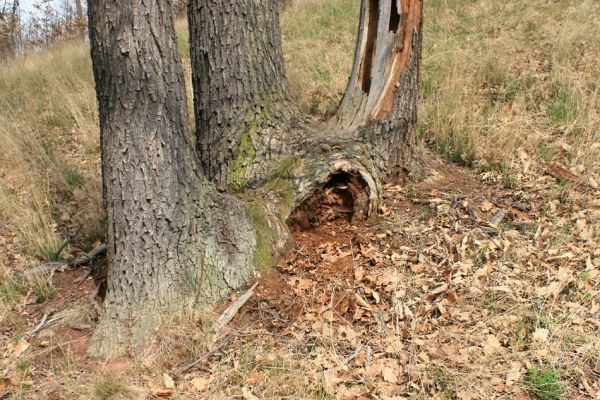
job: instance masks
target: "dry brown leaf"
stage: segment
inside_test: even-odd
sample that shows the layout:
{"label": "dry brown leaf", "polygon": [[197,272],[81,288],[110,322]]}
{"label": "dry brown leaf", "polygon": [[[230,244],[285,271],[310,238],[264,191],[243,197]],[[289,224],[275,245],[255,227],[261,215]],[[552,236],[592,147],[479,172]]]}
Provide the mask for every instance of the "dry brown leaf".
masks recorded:
{"label": "dry brown leaf", "polygon": [[424,271],[426,267],[424,264],[419,263],[417,264],[410,264],[409,269],[410,267],[411,272],[416,273],[420,273]]}
{"label": "dry brown leaf", "polygon": [[261,381],[263,377],[263,373],[261,371],[255,370],[250,373],[246,379],[247,384],[252,386],[257,384]]}
{"label": "dry brown leaf", "polygon": [[511,368],[508,373],[505,382],[506,387],[511,387],[521,379],[522,375],[521,368],[522,370],[522,364],[519,362],[512,362],[511,364]]}
{"label": "dry brown leaf", "polygon": [[365,367],[365,375],[368,377],[374,377],[380,375],[383,368],[383,367],[384,366],[379,363],[374,363],[370,365]]}
{"label": "dry brown leaf", "polygon": [[360,265],[357,265],[354,269],[354,273],[355,283],[359,283],[363,280],[364,276],[364,267]]}
{"label": "dry brown leaf", "polygon": [[196,377],[191,380],[190,383],[194,390],[198,392],[202,392],[208,389],[210,384],[210,377],[199,376],[201,377]]}
{"label": "dry brown leaf", "polygon": [[165,388],[170,389],[175,389],[175,383],[172,377],[167,374],[168,373],[163,373],[163,384]]}
{"label": "dry brown leaf", "polygon": [[492,355],[496,353],[502,348],[501,344],[497,338],[495,336],[490,334],[491,335],[487,335],[485,342],[482,344],[483,350],[486,355]]}
{"label": "dry brown leaf", "polygon": [[360,295],[357,293],[355,293],[354,296],[355,302],[361,307],[363,307],[369,310],[371,309],[371,307],[369,303]]}
{"label": "dry brown leaf", "polygon": [[493,207],[493,205],[492,203],[488,201],[484,201],[480,206],[481,211],[486,212],[490,211]]}
{"label": "dry brown leaf", "polygon": [[445,298],[441,301],[441,305],[444,306],[446,306],[452,304],[457,301],[459,297],[455,289],[451,289],[447,294]]}
{"label": "dry brown leaf", "polygon": [[379,304],[380,302],[380,296],[378,292],[376,291],[372,291],[371,296],[372,294],[373,299],[374,299],[376,304]]}
{"label": "dry brown leaf", "polygon": [[397,383],[399,382],[398,375],[398,371],[395,369],[388,367],[384,367],[382,370],[381,374],[383,378],[383,380],[389,383]]}
{"label": "dry brown leaf", "polygon": [[14,349],[14,353],[15,357],[19,357],[21,355],[30,347],[30,343],[25,340],[26,339],[22,339],[15,345]]}

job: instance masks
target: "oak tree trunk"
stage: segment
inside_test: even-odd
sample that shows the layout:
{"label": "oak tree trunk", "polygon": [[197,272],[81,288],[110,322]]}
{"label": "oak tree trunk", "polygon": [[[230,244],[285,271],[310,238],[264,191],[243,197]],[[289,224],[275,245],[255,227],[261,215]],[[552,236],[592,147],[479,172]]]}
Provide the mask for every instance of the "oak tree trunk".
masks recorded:
{"label": "oak tree trunk", "polygon": [[422,0],[363,0],[354,62],[347,89],[336,115],[331,120],[318,122],[302,114],[290,99],[284,68],[276,0],[190,0],[188,11],[196,125],[195,146],[188,131],[181,64],[177,54],[169,0],[132,1],[126,6],[116,0],[91,0],[89,6],[90,36],[100,115],[104,194],[108,225],[109,271],[104,313],[89,352],[106,358],[132,346],[138,352],[163,314],[191,302],[210,303],[253,278],[254,273],[272,266],[278,254],[289,245],[290,237],[286,222],[295,210],[311,207],[325,188],[342,182],[357,217],[370,217],[376,212],[383,179],[398,181],[410,177],[420,170],[415,144],[422,28]]}
{"label": "oak tree trunk", "polygon": [[89,2],[90,40],[100,119],[103,188],[108,230],[107,237],[109,263],[105,309],[90,348],[91,355],[106,357],[120,353],[130,347],[137,352],[147,347],[148,336],[158,324],[162,315],[191,302],[202,302],[221,297],[253,278],[252,254],[256,241],[252,226],[243,207],[233,197],[217,193],[200,172],[188,128],[188,120],[181,62],[177,50],[169,2],[161,0],[145,1],[134,0],[126,7],[118,0],[93,0]]}

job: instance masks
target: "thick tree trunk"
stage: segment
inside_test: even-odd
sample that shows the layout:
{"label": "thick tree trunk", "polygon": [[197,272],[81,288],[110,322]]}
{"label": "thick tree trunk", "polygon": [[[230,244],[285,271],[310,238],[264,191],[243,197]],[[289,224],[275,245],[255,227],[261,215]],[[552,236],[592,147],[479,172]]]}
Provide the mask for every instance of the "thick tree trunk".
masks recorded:
{"label": "thick tree trunk", "polygon": [[145,349],[154,326],[160,322],[160,316],[192,301],[204,302],[220,297],[243,284],[253,276],[252,257],[256,241],[254,232],[246,212],[234,198],[216,193],[200,172],[189,133],[182,69],[177,49],[169,2],[162,0],[144,1],[134,0],[127,7],[117,0],[92,0],[89,4],[91,50],[99,107],[104,198],[107,215],[107,238],[109,265],[105,311],[90,347],[90,354],[105,357],[117,354],[130,346],[136,351]]}
{"label": "thick tree trunk", "polygon": [[255,156],[254,151],[261,151],[253,142],[257,140],[256,135],[266,133],[273,123],[286,123],[293,112],[290,108],[287,84],[285,77],[277,4],[277,0],[257,0],[252,2],[245,0],[190,0],[189,5],[190,54],[193,66],[192,72],[197,130],[197,148],[205,175],[216,183],[219,189],[224,190],[231,184],[238,189],[245,185],[245,177],[238,171],[244,169],[246,160]]}
{"label": "thick tree trunk", "polygon": [[[90,35],[100,114],[104,189],[108,224],[109,272],[105,311],[89,352],[102,356],[114,355],[125,347],[143,348],[149,335],[162,314],[193,300],[213,301],[250,280],[254,271],[271,267],[290,237],[286,222],[294,209],[311,211],[325,188],[343,191],[356,216],[368,217],[376,211],[383,178],[398,180],[406,177],[416,164],[414,132],[418,99],[422,6],[421,0],[363,0],[354,66],[346,94],[334,119],[318,123],[301,114],[290,100],[284,72],[276,0],[191,0],[188,8],[197,129],[195,152],[188,132],[181,64],[177,55],[169,0],[133,1],[125,6],[116,0],[91,0],[89,6]],[[222,191],[236,192],[236,199]]]}
{"label": "thick tree trunk", "polygon": [[415,154],[415,132],[419,94],[419,67],[421,51],[422,0],[363,0],[354,63],[346,92],[335,117],[326,123],[313,123],[303,116],[289,103],[280,44],[276,1],[227,0],[225,4],[204,0],[190,0],[189,21],[193,78],[195,86],[195,106],[198,148],[204,170],[218,185],[221,190],[230,187],[237,191],[244,188],[261,186],[283,158],[295,157],[301,161],[298,173],[314,182],[314,174],[306,174],[306,169],[331,169],[327,166],[344,158],[359,163],[374,176],[399,181],[419,170],[420,165]]}

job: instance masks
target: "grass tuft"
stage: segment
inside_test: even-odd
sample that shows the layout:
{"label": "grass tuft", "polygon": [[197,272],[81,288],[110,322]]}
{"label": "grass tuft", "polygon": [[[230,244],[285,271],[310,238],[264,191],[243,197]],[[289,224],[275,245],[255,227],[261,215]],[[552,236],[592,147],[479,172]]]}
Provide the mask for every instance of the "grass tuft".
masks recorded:
{"label": "grass tuft", "polygon": [[92,392],[93,398],[97,400],[119,400],[132,398],[132,391],[127,384],[123,376],[112,373],[102,373],[93,384]]}
{"label": "grass tuft", "polygon": [[30,282],[34,294],[38,303],[42,303],[52,299],[57,292],[57,290],[53,283],[52,276],[51,274],[36,274],[30,278]]}
{"label": "grass tuft", "polygon": [[563,385],[560,381],[560,374],[558,370],[547,367],[533,367],[527,371],[526,379],[525,380],[531,394],[534,399],[543,400],[560,400],[565,392],[565,389]]}

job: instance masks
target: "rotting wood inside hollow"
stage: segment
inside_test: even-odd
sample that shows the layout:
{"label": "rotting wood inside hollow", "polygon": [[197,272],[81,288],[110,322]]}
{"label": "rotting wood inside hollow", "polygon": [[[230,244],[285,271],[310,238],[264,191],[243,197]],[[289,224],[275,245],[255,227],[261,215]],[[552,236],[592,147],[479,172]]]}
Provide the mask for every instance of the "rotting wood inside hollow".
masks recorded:
{"label": "rotting wood inside hollow", "polygon": [[288,218],[288,225],[292,231],[301,230],[308,230],[326,222],[341,219],[348,221],[363,220],[368,217],[370,188],[360,174],[352,172],[338,172],[333,174],[309,196],[298,205]]}
{"label": "rotting wood inside hollow", "polygon": [[390,9],[389,30],[390,32],[397,33],[399,27],[400,21],[400,15],[398,7],[398,3],[397,0],[392,0],[391,11]]}

